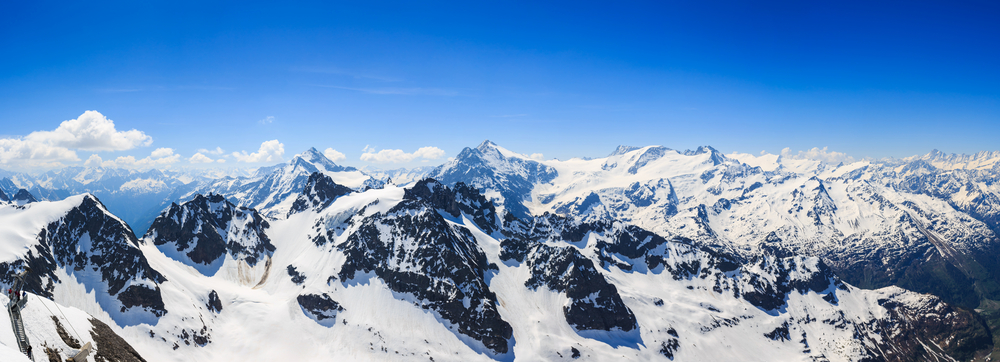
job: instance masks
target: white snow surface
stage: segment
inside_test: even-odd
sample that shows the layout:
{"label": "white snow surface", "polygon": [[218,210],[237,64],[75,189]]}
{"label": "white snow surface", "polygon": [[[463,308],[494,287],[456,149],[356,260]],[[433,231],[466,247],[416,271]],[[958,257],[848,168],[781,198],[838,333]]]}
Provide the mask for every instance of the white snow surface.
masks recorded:
{"label": "white snow surface", "polygon": [[[95,355],[100,347],[94,340],[91,332],[93,325],[90,319],[94,317],[79,309],[56,303],[48,299],[28,293],[24,307],[21,311],[22,318],[35,360],[40,361],[47,360],[45,349],[49,348],[53,350],[64,360],[77,354],[81,349],[71,347],[59,336],[56,325],[52,318],[58,320],[64,331],[82,346],[89,342],[94,347],[86,360],[92,362],[97,362]],[[19,351],[11,326],[10,317],[5,309],[0,315],[0,361],[31,361]],[[137,346],[130,343],[142,356],[152,355],[153,351],[143,350],[141,345]],[[114,324],[105,322],[113,332],[121,335],[122,330]],[[0,297],[0,301],[6,307],[9,301],[5,294]]]}
{"label": "white snow surface", "polygon": [[[682,152],[658,146],[647,146],[597,159],[544,160],[536,162],[557,170],[558,176],[550,182],[535,182],[525,205],[534,216],[548,212],[579,217],[585,220],[614,219],[637,225],[666,237],[683,237],[743,254],[753,254],[770,234],[780,238],[785,246],[794,252],[825,257],[847,250],[879,248],[897,250],[909,247],[898,243],[902,234],[906,240],[924,239],[930,233],[951,244],[939,247],[969,250],[997,237],[986,224],[955,210],[948,202],[977,208],[977,198],[1000,196],[1000,185],[987,181],[975,181],[944,199],[900,189],[897,184],[920,171],[864,160],[846,164],[832,164],[810,159],[796,159],[770,155],[732,154],[728,157],[706,150]],[[502,178],[527,177],[527,171],[518,167],[521,163],[505,162],[492,154],[534,163],[529,157],[488,142],[478,148],[486,155],[486,164]],[[928,155],[922,158],[956,167],[986,167],[999,153],[985,153],[972,157]],[[494,189],[486,188],[483,194],[503,205],[509,203]],[[451,172],[458,164],[453,161],[442,166],[440,174]]]}
{"label": "white snow surface", "polygon": [[36,243],[39,231],[52,222],[62,217],[70,210],[80,205],[86,195],[77,195],[58,202],[37,202],[21,205],[0,203],[0,244],[0,262],[14,261],[21,257],[27,252],[29,247]]}
{"label": "white snow surface", "polygon": [[[356,229],[350,220],[389,211],[403,199],[404,188],[390,185],[340,197],[328,207],[271,219],[268,234],[276,250],[268,261],[251,267],[227,257],[212,276],[169,256],[147,241],[139,245],[151,267],[167,277],[159,286],[167,314],[151,322],[119,327],[97,301],[99,290],[87,288],[73,276],[62,274],[54,293],[68,324],[82,326],[90,314],[110,325],[150,361],[286,360],[421,361],[489,361],[495,357],[480,352],[448,327],[431,311],[420,308],[374,275],[358,276],[351,284],[331,279],[344,263],[345,255],[337,249]],[[844,176],[867,170],[870,160],[835,166],[816,161],[732,153],[722,164],[715,164],[712,152],[691,154],[650,146],[599,159],[539,160],[559,173],[553,181],[534,185],[528,207],[533,214],[571,212],[585,218],[612,218],[670,236],[683,236],[698,240],[710,236],[736,250],[750,251],[771,233],[789,241],[805,253],[841,250],[828,240],[886,241],[894,233],[941,235],[941,239],[975,241],[992,235],[985,225],[955,215],[946,201],[900,191],[884,184]],[[616,267],[596,268],[617,290],[638,321],[638,334],[578,332],[564,320],[562,309],[569,301],[565,295],[542,287],[532,291],[524,286],[531,272],[524,264],[500,261],[500,241],[464,216],[451,222],[471,233],[497,271],[488,279],[501,315],[513,327],[513,354],[497,357],[529,361],[568,358],[575,347],[583,360],[663,360],[660,344],[672,340],[671,330],[680,336],[674,360],[804,361],[821,354],[833,362],[857,359],[866,342],[853,339],[853,329],[844,330],[825,323],[794,323],[802,318],[841,319],[859,324],[888,316],[877,300],[888,297],[907,304],[926,303],[930,297],[893,287],[870,291],[849,287],[837,293],[838,304],[827,302],[819,292],[790,293],[784,310],[767,312],[729,293],[717,293],[702,278],[675,279],[661,269],[625,271]],[[35,242],[38,231],[82,201],[82,194],[62,201],[0,206],[0,262],[17,260]],[[287,214],[295,180],[303,175],[302,166],[292,163],[245,178],[217,180],[212,186],[234,191],[226,195],[237,200],[261,192],[266,194],[258,205],[278,216]],[[70,351],[55,338],[49,309],[58,305],[33,295],[24,313],[32,339]],[[318,323],[295,301],[299,294],[326,294],[344,308],[331,323]],[[372,177],[359,171],[320,171],[346,186],[359,189]],[[549,239],[548,245],[578,248],[584,256],[595,258],[597,234],[591,233],[580,243]],[[20,358],[6,322],[0,320],[0,360]],[[660,252],[678,262],[706,257],[692,248],[675,243]],[[763,335],[791,321],[790,340],[770,340]],[[981,160],[934,161],[969,168],[985,168],[992,154]],[[336,239],[319,247],[312,241],[317,231],[338,230]],[[956,201],[973,200],[973,192],[996,192],[996,185],[978,185],[981,189],[956,195]],[[285,267],[294,266],[306,279],[301,285],[293,283]],[[213,291],[221,298],[222,311],[212,311],[207,300]],[[531,159],[498,146],[495,154],[510,158]],[[818,257],[797,259],[805,269],[816,269]],[[266,179],[273,183],[266,189],[239,188]],[[203,345],[183,336],[204,335],[209,342]],[[499,167],[500,172],[523,173],[524,169]],[[697,223],[703,210],[710,230]],[[912,219],[915,226],[900,226],[899,218]],[[957,243],[941,247],[964,248],[970,245]],[[487,197],[500,197],[494,190],[486,190]],[[584,203],[593,194],[600,203]],[[803,353],[802,338],[811,352]]]}
{"label": "white snow surface", "polygon": [[[285,219],[273,221],[269,233],[276,250],[261,280],[250,283],[232,276],[242,274],[237,263],[224,262],[219,273],[209,276],[166,255],[148,241],[140,247],[152,267],[167,277],[160,286],[167,313],[152,323],[119,328],[95,301],[94,291],[88,292],[67,275],[59,275],[66,281],[56,287],[56,297],[71,326],[86,325],[87,312],[111,325],[150,361],[286,360],[423,361],[433,357],[435,361],[489,361],[495,357],[479,352],[432,313],[417,306],[405,296],[392,292],[382,280],[372,275],[357,277],[353,283],[326,280],[342,266],[345,256],[336,249],[354,231],[347,219],[386,212],[401,201],[404,189],[390,186],[340,197],[326,209],[296,213]],[[672,339],[671,329],[681,336],[674,360],[803,360],[821,354],[833,361],[846,361],[857,357],[863,342],[852,339],[853,330],[844,330],[825,323],[791,324],[792,340],[772,341],[763,336],[786,322],[802,318],[835,319],[844,311],[848,320],[859,323],[886,316],[877,299],[893,293],[902,301],[920,302],[921,296],[895,288],[872,291],[851,288],[838,294],[839,305],[833,305],[814,292],[790,293],[787,307],[781,312],[765,311],[727,293],[714,293],[706,281],[697,278],[677,280],[662,271],[628,272],[614,267],[598,270],[619,289],[624,302],[640,322],[636,334],[578,332],[563,319],[562,307],[568,303],[566,295],[541,288],[532,291],[524,286],[530,271],[525,265],[506,263],[499,259],[499,241],[481,230],[465,216],[454,224],[471,232],[490,261],[500,267],[488,284],[496,294],[501,315],[514,328],[513,354],[495,358],[522,360],[551,360],[570,356],[572,347],[581,352],[581,360],[661,360],[660,345]],[[32,295],[25,313],[32,339],[69,351],[53,333],[50,315],[55,314],[55,304]],[[331,323],[318,323],[296,303],[297,295],[326,293],[344,308]],[[311,240],[317,223],[324,229],[342,229],[340,236],[325,246],[316,246]],[[584,255],[594,257],[597,234],[592,234],[581,244],[551,239],[552,245],[582,248]],[[307,278],[301,286],[293,283],[284,269],[290,264]],[[223,308],[218,313],[208,308],[208,294],[217,292]],[[675,244],[676,250],[661,252],[699,258],[705,256]],[[183,335],[204,335],[210,341],[202,346]],[[41,203],[30,206],[46,217],[56,217],[56,211],[42,212]],[[812,352],[804,354],[800,340],[805,334]],[[806,269],[815,267],[816,258],[799,260]],[[8,338],[0,333],[0,342],[9,346]],[[42,313],[46,305],[54,313]],[[653,302],[663,300],[662,307]]]}

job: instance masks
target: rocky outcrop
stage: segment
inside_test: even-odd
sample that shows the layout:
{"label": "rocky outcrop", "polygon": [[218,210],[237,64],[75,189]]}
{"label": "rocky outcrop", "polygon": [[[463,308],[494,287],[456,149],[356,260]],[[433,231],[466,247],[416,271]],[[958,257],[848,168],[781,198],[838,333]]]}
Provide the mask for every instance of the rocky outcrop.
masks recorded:
{"label": "rocky outcrop", "polygon": [[303,311],[318,322],[322,322],[327,319],[335,319],[338,313],[344,311],[344,308],[325,293],[321,294],[303,294],[296,297],[296,299]]}
{"label": "rocky outcrop", "polygon": [[574,247],[553,247],[538,243],[533,245],[527,254],[525,264],[531,271],[531,277],[525,282],[525,286],[533,290],[543,286],[553,291],[564,293],[571,301],[562,309],[568,323],[577,330],[598,330],[607,331],[618,330],[627,332],[637,328],[636,318],[622,300],[616,287],[608,282],[596,269],[593,262],[583,256]]}
{"label": "rocky outcrop", "polygon": [[310,175],[302,192],[297,196],[289,211],[289,215],[309,209],[317,210],[326,208],[335,201],[338,197],[350,194],[353,190],[345,186],[340,185],[335,182],[329,177],[320,172],[315,172]]}
{"label": "rocky outcrop", "polygon": [[82,195],[61,202],[66,203],[78,203],[57,220],[38,231],[37,241],[22,258],[11,262],[0,263],[0,279],[9,284],[14,272],[28,268],[32,271],[27,274],[25,290],[51,299],[56,284],[66,282],[59,277],[59,270],[73,276],[89,290],[98,289],[97,300],[121,325],[130,325],[162,316],[166,313],[159,286],[167,279],[157,271],[151,268],[146,258],[138,248],[138,242],[128,225],[109,213],[95,196]]}
{"label": "rocky outcrop", "polygon": [[143,238],[187,264],[208,265],[219,262],[222,257],[228,254],[235,260],[241,260],[252,266],[269,257],[275,249],[266,233],[269,223],[254,210],[236,206],[219,194],[199,195],[190,201],[180,204],[173,204],[158,216]]}
{"label": "rocky outcrop", "polygon": [[[360,273],[372,273],[386,283],[394,292],[412,295],[417,305],[433,311],[446,321],[452,330],[480,342],[486,349],[495,354],[508,354],[512,341],[512,328],[498,313],[496,296],[486,284],[486,273],[493,268],[469,231],[465,228],[449,224],[437,207],[443,199],[425,199],[413,194],[385,213],[377,213],[357,222],[357,228],[338,249],[347,256],[338,276],[343,283],[350,283]],[[445,187],[436,190],[453,194]],[[414,188],[429,186],[427,182]]]}

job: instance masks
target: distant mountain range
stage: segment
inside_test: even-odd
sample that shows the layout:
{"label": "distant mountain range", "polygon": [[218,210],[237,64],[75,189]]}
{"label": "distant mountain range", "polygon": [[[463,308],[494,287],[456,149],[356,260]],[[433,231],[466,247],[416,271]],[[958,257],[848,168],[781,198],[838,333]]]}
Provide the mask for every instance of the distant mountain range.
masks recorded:
{"label": "distant mountain range", "polygon": [[[0,285],[11,285],[11,272],[32,269],[26,290],[72,310],[79,318],[99,320],[147,360],[287,359],[418,360],[852,360],[856,361],[967,360],[992,356],[1000,321],[1000,151],[951,156],[935,151],[923,156],[835,164],[779,155],[722,154],[710,146],[681,151],[659,146],[620,147],[605,158],[539,161],[486,141],[439,166],[414,170],[363,170],[337,165],[312,148],[286,163],[227,175],[175,171],[68,168],[37,175],[4,172],[0,187]],[[74,349],[43,321],[58,314],[34,310],[38,325],[27,327],[37,350],[59,347],[65,356]],[[0,357],[8,344],[0,327]]]}

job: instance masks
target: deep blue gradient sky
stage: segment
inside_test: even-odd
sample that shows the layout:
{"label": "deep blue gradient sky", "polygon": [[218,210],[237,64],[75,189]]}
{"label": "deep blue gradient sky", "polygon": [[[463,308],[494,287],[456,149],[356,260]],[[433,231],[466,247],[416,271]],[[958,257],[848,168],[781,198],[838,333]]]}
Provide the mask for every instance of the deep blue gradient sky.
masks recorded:
{"label": "deep blue gradient sky", "polygon": [[441,148],[450,156],[487,138],[514,151],[560,158],[605,156],[618,144],[643,145],[657,144],[682,150],[708,144],[724,152],[774,152],[824,147],[858,157],[904,157],[936,149],[954,154],[1000,149],[1000,4],[988,1],[948,2],[717,2],[575,2],[539,4],[532,2],[433,3],[401,2],[297,3],[278,7],[256,3],[148,2],[108,4],[17,1],[0,3],[0,136],[10,138],[53,128],[92,109],[113,120],[118,130],[138,129],[154,139],[152,146],[99,154],[105,159],[121,155],[147,156],[154,148],[169,147],[186,158],[201,148],[254,152],[266,140],[279,139],[288,157],[309,147],[334,148],[348,157],[338,163],[361,166],[359,157],[366,146],[412,152],[425,145]]}

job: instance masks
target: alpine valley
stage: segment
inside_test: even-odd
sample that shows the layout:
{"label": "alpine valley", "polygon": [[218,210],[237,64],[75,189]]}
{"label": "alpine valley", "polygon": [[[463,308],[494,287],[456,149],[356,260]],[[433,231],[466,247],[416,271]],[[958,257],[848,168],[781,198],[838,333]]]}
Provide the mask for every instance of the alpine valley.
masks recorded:
{"label": "alpine valley", "polygon": [[[35,361],[63,361],[91,342],[89,361],[272,361],[276,360],[427,361],[612,361],[987,361],[1000,355],[1000,151],[957,156],[938,152],[902,159],[868,160],[839,164],[775,155],[723,154],[710,147],[680,151],[658,146],[620,147],[604,159],[537,160],[486,141],[435,168],[385,171],[343,167],[311,148],[284,164],[252,170],[223,171],[66,168],[39,174],[0,172],[0,284],[6,291],[25,270],[26,301],[20,313]],[[0,361],[24,361],[9,315],[3,312],[0,331]]]}

